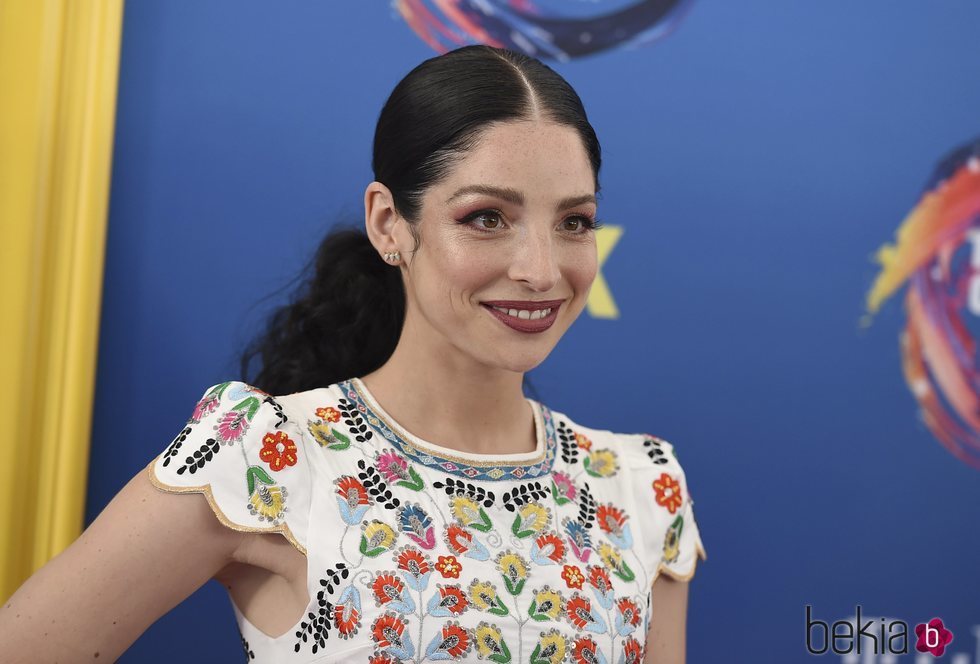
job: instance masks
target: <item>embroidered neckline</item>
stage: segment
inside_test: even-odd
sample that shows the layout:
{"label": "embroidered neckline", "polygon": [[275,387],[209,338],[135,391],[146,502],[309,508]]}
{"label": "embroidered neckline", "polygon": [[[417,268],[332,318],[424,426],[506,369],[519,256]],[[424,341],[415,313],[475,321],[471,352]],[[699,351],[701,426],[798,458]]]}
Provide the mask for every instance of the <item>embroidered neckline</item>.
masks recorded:
{"label": "embroidered neckline", "polygon": [[457,452],[421,439],[407,431],[394,420],[373,397],[364,383],[358,377],[336,383],[344,395],[364,414],[369,425],[385,440],[414,462],[447,473],[473,480],[498,481],[541,477],[550,471],[556,454],[557,440],[551,411],[543,404],[527,397],[534,413],[537,448],[534,453],[507,455],[485,455]]}

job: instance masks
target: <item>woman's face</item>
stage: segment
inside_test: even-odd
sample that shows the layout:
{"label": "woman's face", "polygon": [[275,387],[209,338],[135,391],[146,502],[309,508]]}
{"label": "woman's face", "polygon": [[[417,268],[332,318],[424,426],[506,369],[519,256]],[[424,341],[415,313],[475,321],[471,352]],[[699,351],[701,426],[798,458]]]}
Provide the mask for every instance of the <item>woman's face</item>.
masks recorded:
{"label": "woman's face", "polygon": [[[585,148],[575,129],[545,121],[512,121],[491,126],[481,134],[480,142],[450,170],[450,175],[424,193],[420,217],[421,246],[414,256],[401,251],[408,268],[403,271],[407,295],[406,334],[426,334],[428,352],[438,353],[438,360],[462,364],[472,358],[482,365],[524,373],[541,363],[582,310],[597,272],[596,233],[588,227],[596,214],[594,178]],[[533,310],[550,306],[552,324],[541,332],[516,331],[493,313],[488,302],[516,301]],[[412,248],[411,238],[395,233],[400,247]],[[519,320],[515,325],[536,325],[533,320]],[[507,302],[507,309],[522,307]]]}

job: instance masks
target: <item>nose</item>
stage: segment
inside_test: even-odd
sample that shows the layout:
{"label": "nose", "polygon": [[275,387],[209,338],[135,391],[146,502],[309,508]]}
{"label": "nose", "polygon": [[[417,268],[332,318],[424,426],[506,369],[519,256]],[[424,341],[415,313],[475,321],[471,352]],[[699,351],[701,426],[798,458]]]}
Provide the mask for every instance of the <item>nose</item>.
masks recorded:
{"label": "nose", "polygon": [[549,229],[530,229],[518,240],[518,244],[515,248],[509,271],[510,278],[516,281],[523,281],[532,289],[539,292],[549,292],[560,282],[561,274],[557,243]]}

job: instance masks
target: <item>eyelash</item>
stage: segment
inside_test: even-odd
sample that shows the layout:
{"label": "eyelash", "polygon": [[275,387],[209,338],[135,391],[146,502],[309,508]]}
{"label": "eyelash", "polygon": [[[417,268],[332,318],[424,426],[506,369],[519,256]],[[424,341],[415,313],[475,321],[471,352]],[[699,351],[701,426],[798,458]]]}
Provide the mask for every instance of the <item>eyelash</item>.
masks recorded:
{"label": "eyelash", "polygon": [[[502,219],[503,216],[501,212],[491,209],[484,209],[473,212],[467,215],[458,221],[458,223],[471,226],[480,232],[489,234],[500,232],[496,229],[490,230],[482,228],[474,223],[476,219],[482,216],[486,216],[493,215]],[[573,231],[572,234],[584,234],[588,231],[594,231],[605,226],[599,218],[593,219],[584,215],[573,215],[562,221],[564,222],[570,219],[577,219],[581,220],[581,228],[586,229],[579,231]]]}

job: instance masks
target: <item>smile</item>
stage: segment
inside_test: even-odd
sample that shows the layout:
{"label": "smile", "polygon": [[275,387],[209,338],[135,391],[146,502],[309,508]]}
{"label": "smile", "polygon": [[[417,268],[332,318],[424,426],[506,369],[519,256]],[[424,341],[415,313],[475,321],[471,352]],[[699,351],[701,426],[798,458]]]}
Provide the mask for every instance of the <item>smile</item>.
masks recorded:
{"label": "smile", "polygon": [[540,333],[550,328],[556,322],[558,311],[564,300],[536,301],[494,301],[481,303],[484,308],[498,320],[510,328],[519,332],[528,333]]}

